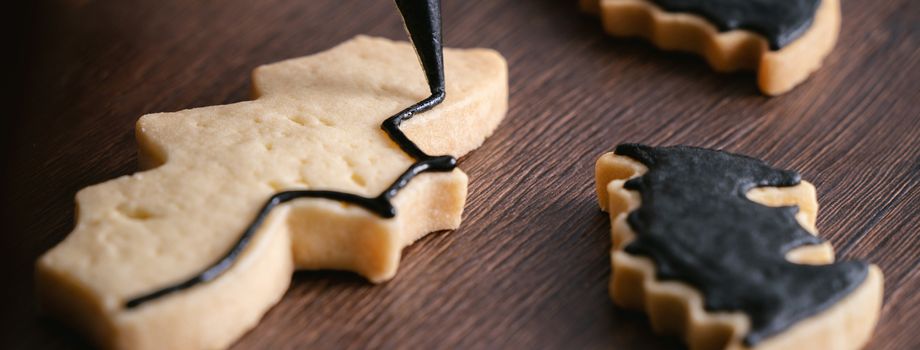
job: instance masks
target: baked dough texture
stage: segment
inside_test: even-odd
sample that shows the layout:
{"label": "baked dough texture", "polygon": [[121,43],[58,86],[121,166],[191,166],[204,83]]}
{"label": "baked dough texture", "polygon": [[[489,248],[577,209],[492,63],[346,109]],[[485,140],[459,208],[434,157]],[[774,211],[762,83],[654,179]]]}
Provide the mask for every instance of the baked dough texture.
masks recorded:
{"label": "baked dough texture", "polygon": [[[330,269],[355,271],[376,284],[394,277],[402,249],[428,232],[458,228],[467,190],[467,176],[461,171],[420,174],[392,200],[399,215],[387,220],[357,206],[324,199],[298,199],[275,208],[234,265],[215,280],[147,302],[135,308],[124,307],[127,300],[178,283],[204,270],[226,253],[272,193],[293,189],[325,189],[375,197],[414,162],[379,128],[384,119],[430,95],[414,49],[407,43],[360,36],[322,53],[259,67],[253,73],[255,100],[144,116],[135,125],[143,171],[82,189],[76,196],[78,215],[73,233],[37,261],[36,280],[43,309],[78,328],[103,347],[118,349],[185,349],[224,348],[257,324],[264,313],[284,295],[295,269]],[[427,154],[460,156],[480,146],[502,120],[507,110],[507,68],[505,60],[493,50],[449,50],[445,52],[447,98],[441,105],[404,123],[400,129]]]}
{"label": "baked dough texture", "polygon": [[667,12],[648,0],[580,0],[582,10],[599,15],[606,31],[612,35],[626,37],[644,37],[662,49],[689,52],[703,56],[714,70],[721,72],[730,72],[740,70],[756,70],[759,89],[766,95],[779,95],[789,91],[801,83],[820,67],[824,59],[835,46],[840,27],[840,11],[839,0],[822,0],[811,27],[797,39],[778,50],[771,50],[766,40],[759,34],[745,30],[734,30],[722,32],[703,17],[687,13]]}
{"label": "baked dough texture", "polygon": [[[704,309],[702,295],[697,289],[683,282],[659,280],[656,276],[655,262],[649,257],[627,253],[624,249],[636,236],[627,221],[627,214],[641,206],[640,193],[623,187],[628,180],[645,174],[649,169],[638,161],[611,152],[600,157],[596,164],[596,187],[600,208],[610,214],[612,237],[610,295],[616,305],[625,308],[645,311],[648,315],[652,326],[656,332],[681,336],[692,350],[723,349],[752,349],[742,342],[750,327],[749,317],[740,312],[711,312]],[[867,276],[862,284],[834,305],[817,314],[802,320],[784,331],[757,343],[753,349],[764,350],[795,349],[860,349],[868,342],[879,316],[883,293],[883,275],[877,265],[871,265]],[[818,205],[814,186],[803,180],[799,185],[790,187],[762,187],[753,189],[746,194],[750,200],[768,206],[798,205],[800,210],[796,217],[802,227],[816,235],[815,223]],[[816,265],[833,263],[834,253],[831,244],[826,242],[819,245],[803,246],[789,252],[786,257],[791,262]]]}

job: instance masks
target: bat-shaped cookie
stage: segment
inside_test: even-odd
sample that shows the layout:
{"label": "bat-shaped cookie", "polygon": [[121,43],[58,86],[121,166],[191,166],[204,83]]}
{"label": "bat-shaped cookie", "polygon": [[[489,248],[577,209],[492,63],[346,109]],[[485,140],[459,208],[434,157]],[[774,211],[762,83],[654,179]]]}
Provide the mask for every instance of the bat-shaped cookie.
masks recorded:
{"label": "bat-shaped cookie", "polygon": [[834,262],[833,247],[814,236],[817,207],[814,187],[801,179],[796,172],[771,168],[760,160],[719,151],[688,147],[652,147],[625,143],[599,159],[596,166],[597,190],[601,208],[610,214],[613,239],[611,297],[618,306],[646,311],[655,331],[681,335],[692,349],[859,349],[868,341],[877,320],[881,304],[883,277],[877,266],[856,261]]}
{"label": "bat-shaped cookie", "polygon": [[224,348],[257,323],[264,313],[284,295],[295,269],[337,269],[354,271],[377,283],[394,277],[402,248],[431,231],[458,228],[467,190],[467,175],[455,168],[456,158],[478,147],[503,119],[507,106],[507,68],[503,57],[491,50],[447,50],[442,57],[438,0],[398,0],[418,55],[409,44],[360,36],[322,53],[260,67],[253,73],[255,101],[142,116],[136,124],[141,163],[148,170],[85,188],[77,194],[78,213],[74,232],[38,260],[36,277],[42,305],[48,312],[82,330],[103,347],[129,349]]}
{"label": "bat-shaped cookie", "polygon": [[824,58],[834,47],[840,27],[839,0],[581,0],[582,9],[600,15],[606,32],[618,36],[638,36],[646,38],[662,49],[693,52],[703,56],[716,71],[726,72],[744,69],[757,71],[759,90],[768,95],[778,95],[788,91],[805,80],[809,75],[820,67]]}

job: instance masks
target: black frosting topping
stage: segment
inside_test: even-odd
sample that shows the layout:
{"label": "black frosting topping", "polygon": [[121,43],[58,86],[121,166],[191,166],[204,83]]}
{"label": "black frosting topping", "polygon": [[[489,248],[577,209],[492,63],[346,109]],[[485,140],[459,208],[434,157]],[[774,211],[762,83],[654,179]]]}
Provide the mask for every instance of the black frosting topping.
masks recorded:
{"label": "black frosting topping", "polygon": [[399,176],[392,184],[376,197],[366,197],[354,194],[325,190],[300,190],[279,192],[270,197],[238,240],[222,258],[197,275],[179,283],[133,298],[126,303],[125,307],[131,309],[169,294],[191,288],[219,277],[231,267],[257,232],[273,208],[288,201],[303,198],[321,198],[351,203],[364,208],[384,218],[396,217],[397,212],[391,201],[415,176],[427,172],[451,172],[456,166],[457,160],[450,155],[432,156],[425,153],[399,129],[401,123],[412,118],[416,114],[430,110],[445,99],[445,86],[441,32],[440,0],[395,0],[424,71],[431,93],[429,97],[388,118],[380,126],[394,142],[405,152],[415,159],[414,163]]}
{"label": "black frosting topping", "polygon": [[749,316],[752,327],[743,342],[752,345],[830,307],[861,284],[867,275],[867,264],[859,261],[847,261],[818,266],[793,264],[785,259],[785,254],[796,247],[822,243],[820,239],[806,232],[796,220],[797,207],[768,207],[749,200],[745,194],[752,188],[766,186],[793,186],[800,182],[800,175],[793,171],[774,169],[757,159],[725,152],[684,146],[656,147],[625,143],[616,148],[615,153],[635,159],[648,167],[648,173],[625,183],[625,188],[641,192],[641,206],[628,215],[627,222],[637,235],[625,248],[626,252],[650,257],[655,261],[657,278],[664,280],[677,280],[690,284],[702,292],[705,309],[711,311],[740,311]]}
{"label": "black frosting topping", "polygon": [[686,12],[695,14],[705,17],[722,31],[744,29],[759,33],[766,38],[772,50],[780,49],[805,33],[812,23],[821,0],[650,0],[669,12]]}

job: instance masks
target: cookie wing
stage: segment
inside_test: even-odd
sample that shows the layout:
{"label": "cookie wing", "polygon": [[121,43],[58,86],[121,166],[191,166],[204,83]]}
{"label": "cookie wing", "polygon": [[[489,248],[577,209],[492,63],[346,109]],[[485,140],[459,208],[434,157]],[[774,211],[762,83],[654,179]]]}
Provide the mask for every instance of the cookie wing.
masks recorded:
{"label": "cookie wing", "polygon": [[[792,2],[732,1],[727,5],[705,0],[672,0],[664,1],[679,10],[668,11],[655,0],[581,0],[581,7],[586,11],[599,15],[606,31],[612,35],[629,37],[636,36],[646,38],[661,49],[691,52],[703,56],[715,71],[726,72],[741,70],[756,70],[758,77],[758,86],[765,95],[777,95],[787,92],[802,82],[822,65],[823,60],[835,45],[840,25],[839,0],[813,0]],[[811,12],[806,13],[808,21],[791,22],[787,25],[774,28],[768,18],[733,18],[747,8],[757,16],[764,12],[782,18],[798,15],[816,2],[820,4]],[[729,8],[723,16],[714,21],[712,9]],[[790,4],[796,4],[792,10],[782,7]]]}

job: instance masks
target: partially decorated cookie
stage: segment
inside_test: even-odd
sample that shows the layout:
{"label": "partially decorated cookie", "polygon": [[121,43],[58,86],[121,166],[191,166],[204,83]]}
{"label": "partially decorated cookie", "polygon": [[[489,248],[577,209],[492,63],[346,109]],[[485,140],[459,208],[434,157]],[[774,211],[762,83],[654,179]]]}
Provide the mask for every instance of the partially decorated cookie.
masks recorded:
{"label": "partially decorated cookie", "polygon": [[610,213],[613,246],[610,294],[617,306],[646,311],[655,331],[682,336],[691,349],[859,349],[868,341],[878,318],[883,295],[883,277],[879,267],[859,261],[834,262],[833,247],[815,236],[817,205],[814,187],[793,171],[772,168],[760,160],[719,151],[682,146],[656,147],[624,143],[598,159],[596,167],[597,192],[601,208]]}
{"label": "partially decorated cookie", "polygon": [[607,32],[617,36],[637,36],[646,38],[662,49],[693,52],[703,56],[716,71],[725,72],[740,70],[757,70],[759,88],[766,95],[777,95],[791,90],[821,66],[823,60],[835,45],[840,25],[839,0],[581,0],[581,6],[585,10],[599,15]]}
{"label": "partially decorated cookie", "polygon": [[295,269],[330,269],[355,271],[374,283],[389,280],[396,272],[401,250],[429,232],[459,227],[467,190],[467,176],[455,167],[457,158],[480,146],[502,120],[507,108],[507,69],[505,60],[491,49],[441,50],[439,12],[436,1],[398,1],[419,55],[410,44],[360,36],[322,53],[260,67],[253,73],[255,100],[225,105],[146,115],[136,123],[140,158],[147,170],[86,188],[77,193],[78,213],[74,232],[38,260],[36,277],[42,306],[50,313],[80,329],[105,348],[127,349],[225,348],[253,326],[285,293]]}

